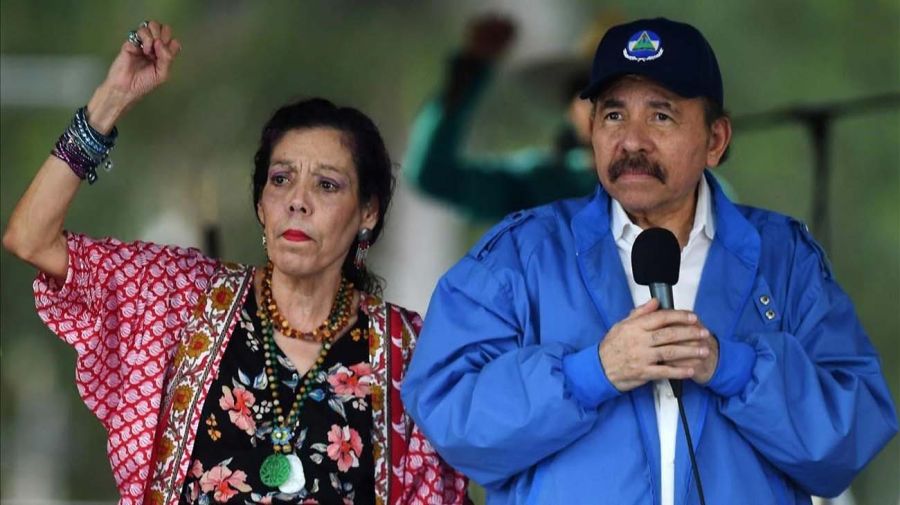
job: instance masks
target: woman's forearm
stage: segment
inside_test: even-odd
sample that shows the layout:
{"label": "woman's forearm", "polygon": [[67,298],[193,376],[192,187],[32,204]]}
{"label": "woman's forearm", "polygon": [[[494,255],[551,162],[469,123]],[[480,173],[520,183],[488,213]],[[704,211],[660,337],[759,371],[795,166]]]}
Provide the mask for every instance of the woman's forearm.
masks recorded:
{"label": "woman's forearm", "polygon": [[43,271],[61,280],[66,274],[68,258],[63,229],[66,214],[81,182],[79,178],[65,162],[52,155],[46,159],[24,194],[15,206],[3,236],[3,246],[13,254]]}
{"label": "woman's forearm", "polygon": [[[68,258],[63,229],[68,210],[82,180],[66,162],[52,154],[45,161],[14,209],[3,237],[3,245],[10,252],[41,270],[58,278],[63,278],[66,274]],[[86,116],[91,127],[105,135],[110,133],[119,118],[129,106],[128,97],[109,86],[101,85],[94,93],[87,106]]]}
{"label": "woman's forearm", "polygon": [[90,126],[102,134],[107,135],[111,132],[118,120],[131,105],[129,99],[126,94],[111,87],[112,86],[100,85],[95,91],[87,105],[87,116]]}

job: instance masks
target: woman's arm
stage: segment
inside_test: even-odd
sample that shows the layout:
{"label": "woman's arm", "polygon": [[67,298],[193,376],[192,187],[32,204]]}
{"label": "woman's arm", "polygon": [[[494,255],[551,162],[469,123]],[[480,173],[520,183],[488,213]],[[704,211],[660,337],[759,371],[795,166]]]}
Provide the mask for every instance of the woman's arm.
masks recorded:
{"label": "woman's arm", "polygon": [[[55,155],[50,155],[43,164],[13,211],[3,236],[3,246],[13,254],[59,280],[64,280],[67,271],[68,255],[63,228],[68,209],[80,185],[81,179],[67,163]],[[120,117],[139,100],[167,80],[171,64],[181,47],[179,42],[172,38],[171,28],[154,21],[143,24],[137,32],[141,42],[141,47],[124,42],[104,81],[95,91],[86,108],[87,123],[95,130],[104,135],[109,134]]]}

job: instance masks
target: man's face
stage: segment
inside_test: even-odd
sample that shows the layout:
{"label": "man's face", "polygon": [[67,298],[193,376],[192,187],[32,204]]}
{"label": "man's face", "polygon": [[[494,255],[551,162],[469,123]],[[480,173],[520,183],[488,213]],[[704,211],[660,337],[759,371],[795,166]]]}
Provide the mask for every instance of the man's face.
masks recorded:
{"label": "man's face", "polygon": [[650,80],[627,76],[612,84],[598,97],[591,127],[591,137],[599,179],[604,188],[638,222],[645,220],[658,223],[676,216],[693,216],[695,191],[705,167],[716,167],[730,137],[730,125],[727,119],[719,119],[709,129],[705,123],[703,99],[685,99]]}

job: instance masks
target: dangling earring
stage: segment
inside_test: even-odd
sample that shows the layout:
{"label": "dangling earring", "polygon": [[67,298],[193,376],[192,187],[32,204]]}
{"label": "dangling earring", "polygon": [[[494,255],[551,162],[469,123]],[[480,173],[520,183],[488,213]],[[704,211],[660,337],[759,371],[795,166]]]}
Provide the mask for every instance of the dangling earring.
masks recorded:
{"label": "dangling earring", "polygon": [[268,252],[267,251],[267,241],[265,233],[263,233],[262,236],[261,240],[264,251]]}
{"label": "dangling earring", "polygon": [[372,234],[372,229],[364,228],[358,232],[357,239],[358,243],[353,265],[360,271],[365,270],[365,264]]}

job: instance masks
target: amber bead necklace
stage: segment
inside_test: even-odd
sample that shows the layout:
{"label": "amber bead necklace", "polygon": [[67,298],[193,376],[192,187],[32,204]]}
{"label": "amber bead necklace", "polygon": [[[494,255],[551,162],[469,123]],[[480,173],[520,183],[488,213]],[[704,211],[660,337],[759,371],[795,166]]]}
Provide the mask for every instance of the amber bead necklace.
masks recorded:
{"label": "amber bead necklace", "polygon": [[342,276],[339,288],[337,292],[328,318],[315,329],[309,332],[300,331],[291,327],[285,317],[281,314],[273,297],[272,286],[273,265],[268,261],[262,285],[262,308],[259,312],[260,317],[266,322],[270,320],[273,327],[282,333],[285,337],[319,343],[330,340],[347,326],[351,316],[351,308],[353,297],[353,284]]}

